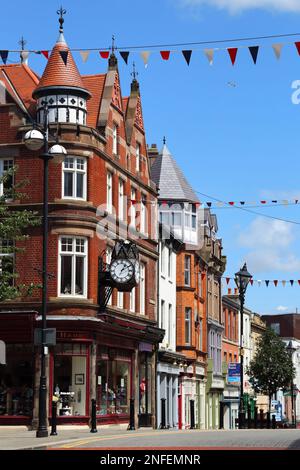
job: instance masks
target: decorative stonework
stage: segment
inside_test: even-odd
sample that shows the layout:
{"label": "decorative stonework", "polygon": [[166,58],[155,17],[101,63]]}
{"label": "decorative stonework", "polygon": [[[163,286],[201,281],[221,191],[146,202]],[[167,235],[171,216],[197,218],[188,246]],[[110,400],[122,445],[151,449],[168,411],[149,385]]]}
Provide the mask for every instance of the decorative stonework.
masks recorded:
{"label": "decorative stonework", "polygon": [[117,73],[116,74],[115,81],[114,83],[112,101],[113,105],[117,107],[118,109],[122,110],[122,102],[121,97],[120,86],[119,77]]}
{"label": "decorative stonework", "polygon": [[138,127],[144,131],[144,126],[142,112],[141,102],[140,97],[138,97],[136,109],[135,122],[135,123]]}

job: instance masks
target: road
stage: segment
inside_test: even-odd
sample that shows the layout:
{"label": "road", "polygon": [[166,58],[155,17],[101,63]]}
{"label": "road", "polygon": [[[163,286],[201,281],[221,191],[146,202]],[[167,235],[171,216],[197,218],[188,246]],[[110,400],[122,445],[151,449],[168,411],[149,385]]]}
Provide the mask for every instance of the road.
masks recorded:
{"label": "road", "polygon": [[143,449],[232,449],[273,449],[284,450],[282,449],[300,450],[300,429],[296,430],[291,429],[277,430],[259,430],[209,431],[187,430],[183,431],[173,430],[156,430],[140,429],[137,431],[124,431],[115,432],[99,430],[97,434],[82,437],[63,444],[51,445],[51,449]]}

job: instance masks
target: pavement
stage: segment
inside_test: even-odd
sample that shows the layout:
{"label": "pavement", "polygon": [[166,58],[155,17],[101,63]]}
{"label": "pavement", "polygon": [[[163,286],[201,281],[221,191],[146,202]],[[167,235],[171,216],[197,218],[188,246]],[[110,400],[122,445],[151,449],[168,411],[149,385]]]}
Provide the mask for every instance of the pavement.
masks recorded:
{"label": "pavement", "polygon": [[45,449],[115,449],[204,449],[255,449],[300,450],[300,430],[292,429],[260,430],[234,430],[228,431],[220,430],[216,431],[206,430],[154,430],[147,428],[142,428],[135,431],[127,431],[127,427],[121,426],[98,427],[98,433],[92,434],[86,426],[78,427],[58,427],[58,435],[44,438],[35,438],[35,431],[29,431],[25,428],[15,427],[2,427],[0,429],[0,450]]}

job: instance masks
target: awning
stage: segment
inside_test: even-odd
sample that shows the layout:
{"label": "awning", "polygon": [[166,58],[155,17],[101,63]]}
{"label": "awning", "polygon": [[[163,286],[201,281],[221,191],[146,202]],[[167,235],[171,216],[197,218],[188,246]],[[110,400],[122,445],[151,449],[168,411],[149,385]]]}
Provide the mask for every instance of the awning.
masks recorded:
{"label": "awning", "polygon": [[6,346],[4,342],[5,341],[0,340],[0,364],[1,364],[5,365],[6,363]]}

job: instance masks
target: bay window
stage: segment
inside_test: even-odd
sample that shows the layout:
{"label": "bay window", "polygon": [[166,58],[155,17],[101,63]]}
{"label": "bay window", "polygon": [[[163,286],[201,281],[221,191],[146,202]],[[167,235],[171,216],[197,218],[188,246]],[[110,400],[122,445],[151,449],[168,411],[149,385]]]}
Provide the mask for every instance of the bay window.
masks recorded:
{"label": "bay window", "polygon": [[59,296],[78,296],[87,297],[87,239],[80,237],[61,237],[59,241]]}
{"label": "bay window", "polygon": [[74,157],[66,157],[63,163],[63,198],[68,198],[86,200],[87,195],[86,186],[86,178],[87,174],[86,169],[86,159],[82,158]]}

